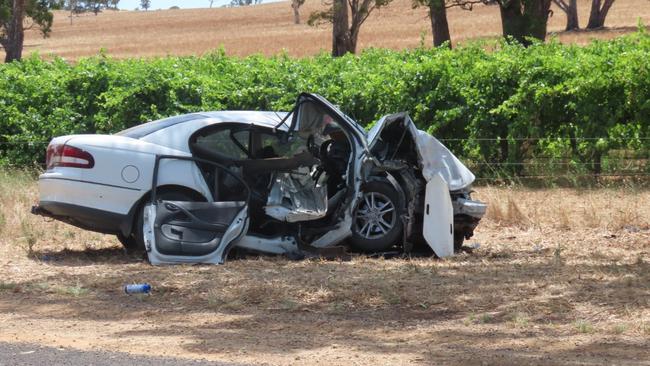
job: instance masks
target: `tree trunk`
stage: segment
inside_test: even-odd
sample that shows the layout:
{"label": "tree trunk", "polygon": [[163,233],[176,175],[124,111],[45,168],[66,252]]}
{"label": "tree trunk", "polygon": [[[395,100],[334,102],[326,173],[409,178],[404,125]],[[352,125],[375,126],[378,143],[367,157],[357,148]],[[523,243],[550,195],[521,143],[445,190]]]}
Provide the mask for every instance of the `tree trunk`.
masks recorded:
{"label": "tree trunk", "polygon": [[592,0],[592,4],[588,24],[586,28],[589,29],[594,29],[603,28],[607,14],[612,5],[615,0]]}
{"label": "tree trunk", "polygon": [[577,0],[570,0],[567,9],[567,22],[565,30],[567,31],[576,30],[580,30],[579,25],[577,5]]}
{"label": "tree trunk", "polygon": [[596,151],[594,154],[593,158],[592,165],[593,172],[596,177],[600,176],[602,172],[602,155],[603,155],[601,151]]}
{"label": "tree trunk", "polygon": [[349,30],[348,9],[347,4],[347,0],[334,0],[333,7],[333,35],[332,56],[337,57],[342,56],[346,53],[355,51],[356,45],[352,42]]}
{"label": "tree trunk", "polygon": [[300,24],[300,18],[299,9],[301,5],[300,2],[300,0],[292,0],[291,4],[292,10],[293,8],[294,20],[294,24]]}
{"label": "tree trunk", "polygon": [[551,4],[551,0],[514,0],[506,1],[502,0],[500,4],[500,8],[503,31],[503,36],[510,36],[520,43],[527,46],[531,44],[525,37],[533,37],[541,40],[545,40],[547,29],[547,23]]}
{"label": "tree trunk", "polygon": [[503,163],[508,161],[509,155],[509,142],[507,139],[507,132],[503,132],[499,135],[500,141],[499,139],[500,152],[501,156],[500,157],[500,162]]}
{"label": "tree trunk", "polygon": [[446,42],[449,42],[447,46],[451,48],[451,44],[445,4],[445,0],[430,0],[429,5],[429,14],[431,22],[433,37],[433,45],[437,47],[440,46]]}
{"label": "tree trunk", "polygon": [[578,30],[579,26],[577,8],[577,0],[553,0],[554,3],[566,14],[567,20],[565,31]]}
{"label": "tree trunk", "polygon": [[523,15],[521,11],[521,0],[513,0],[506,2],[502,2],[500,5],[500,10],[502,26],[502,32],[504,37],[510,37],[522,44],[525,42],[524,35]]}
{"label": "tree trunk", "polygon": [[547,31],[547,23],[550,12],[551,0],[524,0],[524,21],[527,29],[525,30],[526,36],[530,36],[543,41],[545,39]]}
{"label": "tree trunk", "polygon": [[3,44],[6,53],[5,62],[6,63],[22,59],[22,55],[24,40],[24,33],[23,22],[25,14],[25,0],[13,0],[12,11],[12,17],[6,31],[7,39]]}

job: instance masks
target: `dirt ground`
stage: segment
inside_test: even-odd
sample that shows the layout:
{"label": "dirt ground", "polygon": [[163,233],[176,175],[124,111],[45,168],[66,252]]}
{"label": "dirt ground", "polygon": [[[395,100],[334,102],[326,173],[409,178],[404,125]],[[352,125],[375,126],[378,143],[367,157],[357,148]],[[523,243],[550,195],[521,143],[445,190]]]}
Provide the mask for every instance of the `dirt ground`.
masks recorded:
{"label": "dirt ground", "polygon": [[[0,341],[37,343],[43,345],[88,350],[114,350],[140,354],[226,361],[241,364],[294,365],[527,365],[650,365],[650,191],[631,188],[584,190],[560,189],[537,190],[489,187],[477,187],[477,196],[491,204],[489,213],[467,245],[478,249],[443,260],[431,258],[383,259],[356,256],[350,261],[291,261],[280,258],[253,258],[231,261],[222,266],[183,266],[153,267],[138,258],[126,255],[114,239],[29,215],[27,210],[36,198],[36,188],[29,177],[6,173],[1,177],[0,242]],[[154,288],[152,295],[130,296],[120,291],[123,284],[149,282]]]}
{"label": "dirt ground", "polygon": [[[301,8],[303,23],[295,26],[289,0],[239,8],[194,9],[141,11],[106,11],[98,15],[84,14],[70,18],[68,12],[56,11],[51,35],[45,39],[34,29],[28,32],[25,44],[25,55],[37,52],[44,57],[58,56],[72,60],[85,56],[97,55],[102,48],[113,57],[144,57],[174,55],[199,55],[223,46],[227,55],[245,56],[252,54],[272,55],[284,52],[292,56],[308,56],[331,50],[331,24],[312,27],[304,23],[312,12],[325,9],[327,1],[308,0]],[[371,47],[400,49],[417,47],[421,44],[430,45],[432,41],[431,28],[427,7],[412,8],[413,0],[394,0],[390,5],[372,13],[361,29],[358,44],[359,50]],[[607,15],[605,30],[593,31],[565,32],[566,18],[562,10],[553,5],[548,27],[549,37],[557,37],[561,42],[584,44],[594,39],[608,39],[637,30],[638,21],[650,25],[650,7],[647,0],[617,0]],[[501,35],[501,24],[498,6],[476,5],[471,12],[455,7],[448,10],[449,26],[453,45],[477,38],[495,38]],[[591,0],[578,0],[580,26],[584,28],[588,22]]]}

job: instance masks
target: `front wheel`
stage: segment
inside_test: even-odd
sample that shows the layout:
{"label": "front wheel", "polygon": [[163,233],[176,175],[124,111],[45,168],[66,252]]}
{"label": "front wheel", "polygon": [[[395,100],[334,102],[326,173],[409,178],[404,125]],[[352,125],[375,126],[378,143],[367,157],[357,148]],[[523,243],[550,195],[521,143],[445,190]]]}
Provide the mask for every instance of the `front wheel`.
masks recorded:
{"label": "front wheel", "polygon": [[362,192],[363,195],[353,213],[353,217],[352,236],[350,242],[353,247],[363,251],[372,252],[377,252],[386,250],[399,243],[403,230],[402,216],[404,203],[399,201],[399,196],[397,192],[390,183],[381,181],[373,181],[364,185]]}

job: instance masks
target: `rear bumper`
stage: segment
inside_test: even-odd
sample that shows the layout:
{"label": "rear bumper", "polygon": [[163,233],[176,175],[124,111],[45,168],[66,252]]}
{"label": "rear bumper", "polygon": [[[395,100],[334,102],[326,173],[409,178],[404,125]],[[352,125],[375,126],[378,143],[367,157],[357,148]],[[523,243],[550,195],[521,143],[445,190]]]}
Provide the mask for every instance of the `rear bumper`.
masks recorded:
{"label": "rear bumper", "polygon": [[125,227],[129,222],[129,216],[66,203],[49,201],[42,201],[37,205],[32,207],[31,212],[32,214],[55,219],[83,229],[108,234],[117,234],[124,231]]}

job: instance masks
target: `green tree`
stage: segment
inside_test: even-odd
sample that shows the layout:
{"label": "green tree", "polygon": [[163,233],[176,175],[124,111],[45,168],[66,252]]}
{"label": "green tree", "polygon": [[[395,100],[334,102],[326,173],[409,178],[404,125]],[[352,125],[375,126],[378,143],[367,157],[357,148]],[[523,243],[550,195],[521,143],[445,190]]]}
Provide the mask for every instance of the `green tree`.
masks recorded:
{"label": "green tree", "polygon": [[[45,0],[0,0],[0,44],[5,52],[5,62],[11,62],[22,58],[25,30],[37,27],[45,38],[51,30],[53,16],[49,8],[49,2]],[[25,22],[26,18],[29,21]]]}
{"label": "green tree", "polygon": [[151,0],[141,0],[140,3],[141,8],[145,10],[146,11],[150,8],[151,4]]}

